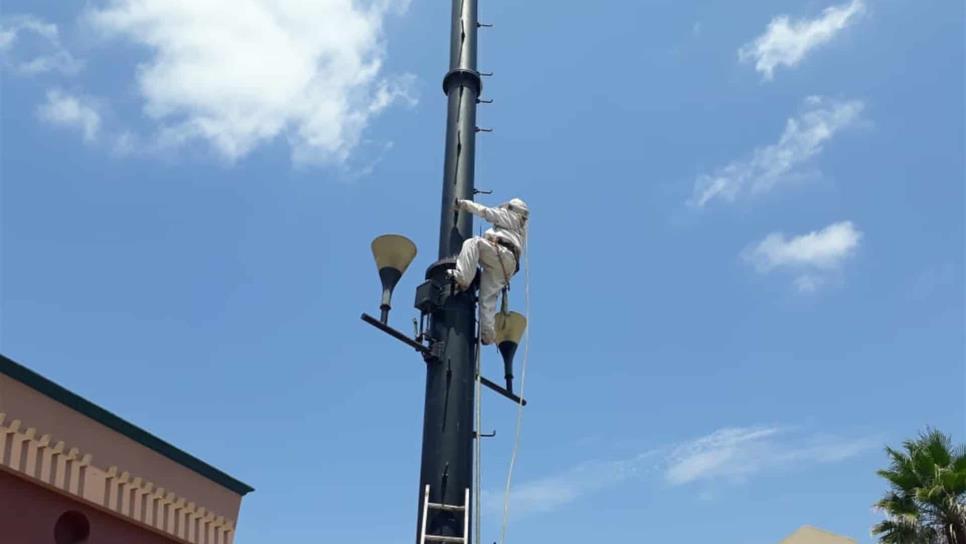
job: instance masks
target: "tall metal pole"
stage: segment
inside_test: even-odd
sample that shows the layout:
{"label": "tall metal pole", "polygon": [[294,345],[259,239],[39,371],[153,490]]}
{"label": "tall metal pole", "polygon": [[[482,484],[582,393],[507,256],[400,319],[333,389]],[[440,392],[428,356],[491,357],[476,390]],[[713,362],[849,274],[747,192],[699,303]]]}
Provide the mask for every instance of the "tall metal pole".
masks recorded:
{"label": "tall metal pole", "polygon": [[[472,487],[474,424],[475,321],[476,302],[472,292],[449,297],[431,314],[430,335],[439,343],[438,361],[427,365],[427,372],[420,485],[420,499],[428,484],[432,503],[462,505],[466,488]],[[445,284],[445,271],[454,266],[453,257],[458,254],[464,240],[472,236],[473,219],[470,214],[455,211],[455,199],[472,199],[474,192],[476,118],[477,101],[483,88],[477,68],[477,37],[478,23],[477,0],[452,0],[450,68],[443,82],[443,89],[448,98],[445,159],[443,181],[439,246],[439,261],[429,268],[426,278]],[[419,520],[427,516],[427,534],[443,536],[463,537],[470,543],[470,534],[463,534],[463,515],[470,516],[470,508],[464,514],[445,510],[422,511],[424,502],[420,500]]]}

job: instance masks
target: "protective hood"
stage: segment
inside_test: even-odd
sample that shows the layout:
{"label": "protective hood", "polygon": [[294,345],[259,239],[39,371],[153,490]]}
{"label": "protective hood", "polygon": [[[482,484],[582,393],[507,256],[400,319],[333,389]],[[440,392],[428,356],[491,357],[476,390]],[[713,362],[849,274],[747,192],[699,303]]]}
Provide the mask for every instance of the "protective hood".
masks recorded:
{"label": "protective hood", "polygon": [[526,203],[522,199],[514,198],[507,202],[503,206],[512,211],[514,211],[520,214],[524,217],[529,217],[529,209]]}

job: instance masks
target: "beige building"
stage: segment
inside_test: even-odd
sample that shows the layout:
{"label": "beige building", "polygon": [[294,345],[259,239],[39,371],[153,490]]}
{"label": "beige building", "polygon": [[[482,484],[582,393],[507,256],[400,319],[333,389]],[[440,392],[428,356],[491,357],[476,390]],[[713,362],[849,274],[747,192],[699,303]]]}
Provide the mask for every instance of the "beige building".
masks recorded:
{"label": "beige building", "polygon": [[5,357],[0,355],[0,536],[2,544],[232,544],[243,495],[254,490],[246,484]]}
{"label": "beige building", "polygon": [[848,538],[836,535],[832,533],[809,526],[804,526],[780,543],[781,544],[857,544],[855,540]]}

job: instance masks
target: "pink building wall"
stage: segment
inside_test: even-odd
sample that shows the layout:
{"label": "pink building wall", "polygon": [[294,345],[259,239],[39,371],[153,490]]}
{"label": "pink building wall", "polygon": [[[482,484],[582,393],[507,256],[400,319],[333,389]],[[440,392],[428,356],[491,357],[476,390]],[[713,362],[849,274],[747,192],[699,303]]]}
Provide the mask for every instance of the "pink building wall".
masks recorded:
{"label": "pink building wall", "polygon": [[77,524],[90,525],[90,539],[66,544],[127,543],[232,544],[242,497],[252,488],[200,460],[0,355],[0,544],[63,544],[54,538],[54,529],[60,519],[61,538]]}
{"label": "pink building wall", "polygon": [[[4,471],[0,471],[0,542],[8,544],[179,544],[178,540],[172,539],[93,508]],[[55,527],[60,517],[68,511],[80,512],[89,523],[90,534],[86,541],[68,541],[60,543],[55,540]]]}

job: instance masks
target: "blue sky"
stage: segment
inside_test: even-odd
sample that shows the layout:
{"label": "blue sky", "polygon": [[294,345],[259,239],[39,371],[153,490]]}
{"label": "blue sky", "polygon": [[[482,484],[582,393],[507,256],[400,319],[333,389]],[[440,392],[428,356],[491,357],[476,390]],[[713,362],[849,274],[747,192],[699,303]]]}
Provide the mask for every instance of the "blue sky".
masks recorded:
{"label": "blue sky", "polygon": [[[888,0],[699,2],[483,2],[480,19],[498,25],[481,33],[480,67],[491,72],[479,124],[496,130],[479,138],[477,186],[495,191],[489,203],[519,195],[531,204],[531,345],[522,449],[514,479],[509,542],[597,542],[613,538],[665,542],[770,543],[809,523],[870,543],[871,505],[885,489],[873,472],[885,462],[880,450],[933,424],[963,441],[964,434],[964,9],[962,3]],[[258,488],[243,505],[237,542],[410,542],[414,533],[424,372],[419,359],[357,320],[361,311],[376,311],[379,291],[368,241],[385,231],[408,234],[422,251],[397,290],[394,324],[408,328],[410,297],[436,247],[444,117],[440,80],[447,66],[449,5],[444,2],[105,1],[7,0],[2,15],[2,276],[1,351]],[[484,427],[499,433],[485,444],[485,542],[496,541],[514,408],[488,394]],[[498,376],[498,356],[488,351],[483,365]],[[512,303],[522,307],[522,280]]]}

